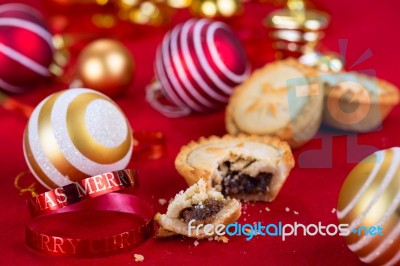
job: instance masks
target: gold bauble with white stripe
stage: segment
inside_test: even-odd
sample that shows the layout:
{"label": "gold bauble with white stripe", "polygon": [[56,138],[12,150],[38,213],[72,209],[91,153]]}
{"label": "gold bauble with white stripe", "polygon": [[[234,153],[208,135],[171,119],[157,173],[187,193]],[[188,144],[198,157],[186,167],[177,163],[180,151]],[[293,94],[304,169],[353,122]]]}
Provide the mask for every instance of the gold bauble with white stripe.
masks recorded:
{"label": "gold bauble with white stripe", "polygon": [[341,190],[338,205],[338,219],[341,224],[349,224],[349,230],[358,229],[362,226],[366,228],[381,226],[383,235],[382,236],[370,234],[365,234],[365,230],[360,234],[351,233],[345,237],[350,249],[359,256],[360,260],[367,264],[378,265],[400,265],[400,147],[394,147],[389,149],[379,151],[369,156],[359,163],[349,174]]}
{"label": "gold bauble with white stripe", "polygon": [[42,101],[35,109],[30,118],[24,134],[24,153],[26,161],[32,173],[41,184],[47,188],[53,188],[66,185],[70,183],[87,177],[115,170],[124,169],[131,159],[133,142],[132,131],[128,121],[124,114],[112,100],[103,94],[89,89],[69,89],[51,95]]}

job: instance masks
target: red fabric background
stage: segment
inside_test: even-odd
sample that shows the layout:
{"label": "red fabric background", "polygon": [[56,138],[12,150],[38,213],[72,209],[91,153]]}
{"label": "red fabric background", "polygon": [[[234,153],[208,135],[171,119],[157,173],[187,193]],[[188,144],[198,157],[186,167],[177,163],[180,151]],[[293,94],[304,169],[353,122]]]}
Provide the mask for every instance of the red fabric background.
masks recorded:
{"label": "red fabric background", "polygon": [[[177,263],[235,265],[240,264],[257,265],[261,264],[280,265],[360,265],[358,259],[347,247],[342,237],[301,237],[291,237],[284,242],[278,238],[268,237],[257,237],[247,242],[244,237],[232,237],[228,244],[202,241],[196,248],[193,244],[194,240],[177,238],[163,241],[150,239],[130,252],[110,257],[90,259],[57,258],[39,254],[26,247],[24,243],[24,226],[29,219],[24,200],[13,187],[14,176],[27,169],[22,152],[22,134],[28,120],[20,114],[0,109],[0,173],[0,252],[2,264],[42,264],[46,263],[62,265],[95,264],[134,264],[133,253],[144,254],[146,264],[173,264]],[[153,77],[153,63],[155,50],[167,29],[162,28],[121,40],[129,47],[135,58],[137,67],[133,84],[125,94],[115,101],[121,106],[135,130],[158,130],[164,133],[167,139],[167,155],[159,160],[132,160],[131,165],[139,170],[141,186],[137,193],[153,205],[156,211],[165,211],[166,207],[158,204],[158,198],[168,199],[187,185],[174,168],[174,159],[181,146],[202,136],[225,134],[223,111],[208,115],[171,119],[164,117],[151,108],[144,100],[144,89]],[[348,39],[347,59],[348,67],[352,65],[366,49],[370,48],[374,54],[371,58],[354,67],[354,70],[375,69],[377,76],[388,80],[399,86],[400,80],[398,73],[400,38],[398,31],[400,5],[398,1],[387,1],[380,3],[374,0],[338,1],[314,0],[314,4],[332,14],[332,22],[323,43],[329,49],[339,52],[338,39]],[[332,208],[336,208],[338,195],[341,185],[353,165],[346,160],[346,150],[355,148],[347,146],[347,136],[342,135],[333,137],[333,168],[324,169],[295,167],[277,199],[271,203],[258,203],[249,205],[239,222],[244,223],[259,221],[266,223],[292,223],[296,221],[302,223],[337,223],[336,215],[331,213]],[[253,33],[261,34],[251,42],[246,42],[246,50],[252,55],[258,54],[257,58],[252,58],[253,68],[272,60],[268,40],[260,23],[262,19],[274,6],[268,4],[248,3],[243,17],[235,21],[236,30],[241,25],[259,23]],[[398,137],[400,116],[400,107],[396,107],[386,120],[381,130],[358,136],[358,143],[371,145],[381,149],[400,145]],[[15,97],[23,102],[35,105],[46,96],[65,87],[59,83],[40,87],[30,93]],[[294,152],[296,158],[304,151],[318,149],[322,144],[318,138]],[[184,20],[190,16],[185,12],[179,12],[173,24]],[[43,10],[43,2],[25,1]],[[242,29],[240,34],[244,38],[248,33]],[[368,153],[358,152],[359,157],[363,157]],[[299,211],[299,215],[294,215],[293,210]],[[272,211],[266,212],[265,207],[269,207]],[[330,132],[321,134],[330,137]],[[284,211],[287,206],[291,212]]]}

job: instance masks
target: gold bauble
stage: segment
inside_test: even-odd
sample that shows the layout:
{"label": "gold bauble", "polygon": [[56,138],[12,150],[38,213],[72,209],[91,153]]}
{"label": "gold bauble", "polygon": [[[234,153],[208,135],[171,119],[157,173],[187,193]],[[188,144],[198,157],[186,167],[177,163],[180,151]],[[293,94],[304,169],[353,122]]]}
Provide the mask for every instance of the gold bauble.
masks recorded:
{"label": "gold bauble", "polygon": [[191,13],[195,16],[210,18],[221,17],[231,17],[240,13],[242,9],[241,1],[237,0],[193,0],[190,9]]}
{"label": "gold bauble", "polygon": [[301,0],[288,0],[286,4],[286,8],[276,10],[272,12],[265,18],[264,23],[269,30],[269,35],[271,39],[273,48],[277,51],[277,58],[297,57],[303,54],[309,53],[317,50],[320,40],[325,36],[324,31],[329,23],[330,18],[328,14],[320,10],[312,9],[307,6],[307,1]]}
{"label": "gold bauble", "polygon": [[[143,25],[155,26],[159,26],[167,24],[170,20],[173,10],[166,1],[162,0],[117,0],[117,5],[119,9],[118,15],[120,19],[129,21],[136,24]],[[176,5],[181,4],[188,0],[182,0],[183,2],[176,0]]]}
{"label": "gold bauble", "polygon": [[133,143],[132,130],[126,117],[117,105],[108,97],[94,90],[76,88],[54,93],[42,101],[34,110],[30,118],[24,134],[24,153],[26,161],[32,173],[41,184],[47,188],[53,188],[60,187],[87,177],[111,171],[123,169],[127,166],[131,159]]}
{"label": "gold bauble", "polygon": [[[345,181],[340,193],[338,205],[338,217],[340,224],[349,224],[350,234],[345,237],[350,249],[359,256],[360,260],[367,264],[378,265],[399,265],[400,261],[400,147],[393,148],[379,151],[369,156],[359,163],[350,173]],[[377,235],[379,225],[383,236]],[[374,230],[367,233],[367,230]]]}
{"label": "gold bauble", "polygon": [[117,41],[110,39],[100,39],[91,43],[83,49],[78,59],[77,69],[78,77],[84,86],[101,92],[111,97],[117,95],[131,83],[134,71],[134,60],[127,48]]}
{"label": "gold bauble", "polygon": [[166,1],[168,5],[169,6],[173,8],[185,8],[189,7],[192,3],[194,1],[190,0],[166,0]]}

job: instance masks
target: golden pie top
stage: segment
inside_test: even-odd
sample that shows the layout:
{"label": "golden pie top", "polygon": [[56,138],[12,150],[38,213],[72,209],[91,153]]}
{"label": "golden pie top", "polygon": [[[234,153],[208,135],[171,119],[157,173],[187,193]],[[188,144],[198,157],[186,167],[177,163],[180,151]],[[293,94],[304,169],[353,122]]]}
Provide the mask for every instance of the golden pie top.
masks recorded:
{"label": "golden pie top", "polygon": [[211,173],[215,171],[221,163],[230,158],[242,158],[247,160],[245,161],[252,160],[262,161],[270,165],[277,165],[278,161],[286,163],[293,166],[294,162],[289,145],[285,142],[273,137],[263,136],[251,136],[241,135],[234,137],[230,135],[226,135],[221,137],[212,136],[208,138],[202,138],[197,142],[192,142],[183,147],[177,158],[182,164],[186,165],[192,169],[197,169],[206,171]]}
{"label": "golden pie top", "polygon": [[269,64],[253,73],[245,82],[236,88],[228,107],[230,109],[233,120],[237,127],[254,134],[270,134],[286,126],[300,113],[310,100],[309,96],[318,93],[318,83],[313,84],[309,77],[317,75],[317,71],[308,67],[304,66],[294,59],[279,61]]}
{"label": "golden pie top", "polygon": [[227,158],[229,158],[232,153],[243,157],[262,160],[269,160],[273,161],[282,156],[281,152],[276,148],[265,143],[255,141],[240,139],[231,139],[229,140],[222,140],[211,141],[200,145],[191,151],[187,159],[188,164],[195,168],[207,170],[215,169],[219,163]]}

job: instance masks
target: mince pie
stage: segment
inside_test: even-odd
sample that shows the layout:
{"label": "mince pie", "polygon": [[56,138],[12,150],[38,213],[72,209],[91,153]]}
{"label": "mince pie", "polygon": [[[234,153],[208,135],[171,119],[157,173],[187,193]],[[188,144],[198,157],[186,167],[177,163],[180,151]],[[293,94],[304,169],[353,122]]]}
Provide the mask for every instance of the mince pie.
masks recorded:
{"label": "mince pie", "polygon": [[[215,234],[215,230],[219,224],[227,225],[234,222],[240,217],[241,211],[241,207],[240,202],[235,199],[227,198],[213,188],[208,188],[204,180],[200,179],[197,183],[194,184],[185,191],[178,193],[169,205],[166,214],[156,213],[154,220],[160,225],[155,235],[158,237],[169,237],[177,234],[200,239],[209,237]],[[204,231],[204,225],[211,224],[212,230],[206,233]],[[189,224],[192,225],[191,230],[189,230]],[[200,228],[198,230],[194,229],[196,227]]]}
{"label": "mince pie", "polygon": [[189,185],[196,183],[199,179],[204,179],[209,187],[212,187],[226,196],[244,200],[257,201],[273,201],[279,192],[294,164],[294,159],[289,145],[285,142],[281,141],[277,138],[265,136],[254,136],[242,135],[236,136],[226,135],[222,137],[213,136],[208,138],[202,138],[196,142],[191,142],[182,148],[175,161],[175,166],[178,171],[185,179]]}
{"label": "mince pie", "polygon": [[287,60],[276,61],[254,71],[243,83],[236,87],[233,94],[230,99],[226,111],[226,128],[229,133],[235,135],[242,133],[251,135],[274,136],[286,141],[294,148],[301,146],[313,137],[317,131],[321,122],[323,103],[323,96],[322,87],[318,78],[318,71],[310,67],[304,65],[294,59],[285,59]]}
{"label": "mince pie", "polygon": [[364,74],[353,72],[341,72],[343,73],[321,75],[320,78],[324,87],[324,100],[323,123],[335,128],[348,131],[363,132],[367,132],[372,130],[378,128],[394,106],[398,104],[399,100],[399,89],[391,83]]}

